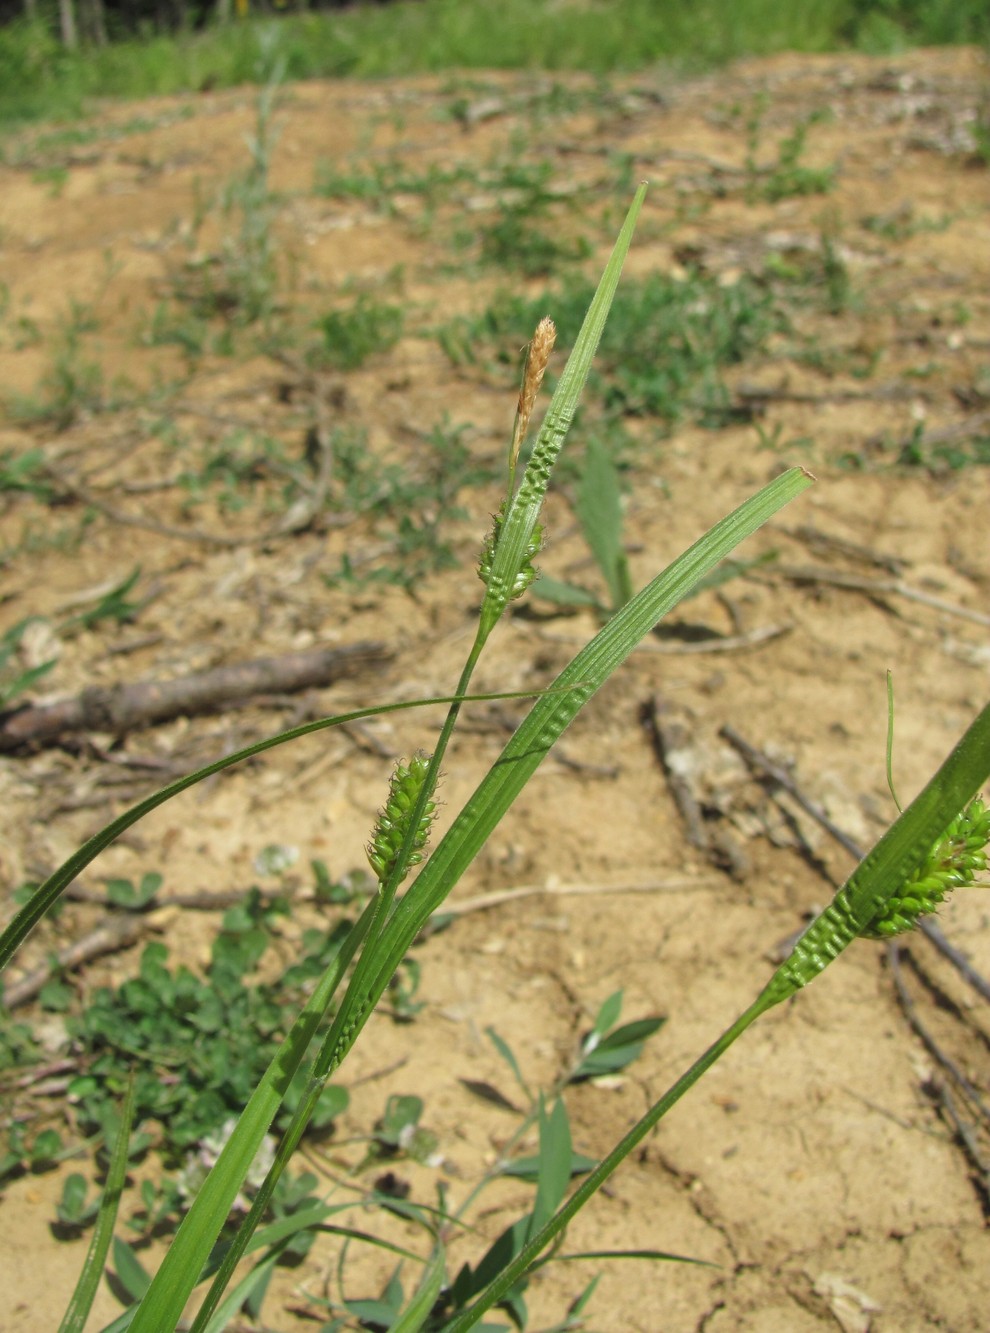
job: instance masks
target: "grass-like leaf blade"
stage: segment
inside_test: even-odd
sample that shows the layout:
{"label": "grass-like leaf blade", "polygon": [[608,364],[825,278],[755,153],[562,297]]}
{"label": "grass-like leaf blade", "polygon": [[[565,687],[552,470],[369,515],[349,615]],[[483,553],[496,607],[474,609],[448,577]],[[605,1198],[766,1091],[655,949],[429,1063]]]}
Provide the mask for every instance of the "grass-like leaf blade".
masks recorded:
{"label": "grass-like leaf blade", "polygon": [[99,1210],[89,1248],[74,1292],[59,1328],[59,1333],[82,1333],[102,1277],[111,1242],[120,1200],[127,1174],[129,1142],[134,1113],[136,1080],[133,1074],[128,1082]]}

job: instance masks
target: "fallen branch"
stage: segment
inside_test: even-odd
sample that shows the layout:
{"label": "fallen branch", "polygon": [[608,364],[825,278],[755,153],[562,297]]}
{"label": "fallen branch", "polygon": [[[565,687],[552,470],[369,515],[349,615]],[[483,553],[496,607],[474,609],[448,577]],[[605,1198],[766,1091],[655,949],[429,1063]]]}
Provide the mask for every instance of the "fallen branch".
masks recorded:
{"label": "fallen branch", "polygon": [[986,627],[990,627],[990,616],[958,605],[912,587],[899,579],[871,579],[853,574],[809,567],[774,566],[773,575],[781,575],[796,583],[810,583],[832,586],[862,592],[871,597],[881,597],[894,594],[944,613],[958,617]]}
{"label": "fallen branch", "polygon": [[11,1010],[28,1002],[36,996],[55,972],[69,972],[79,968],[91,960],[132,946],[149,929],[147,919],[139,915],[128,913],[109,917],[99,926],[83,938],[59,951],[53,961],[47,961],[25,975],[17,982],[5,988],[3,997],[5,1008]]}
{"label": "fallen branch", "polygon": [[344,676],[353,675],[388,660],[389,654],[381,643],[369,642],[334,648],[328,648],[261,659],[194,674],[174,680],[89,688],[75,697],[40,706],[28,706],[0,714],[0,751],[16,750],[28,744],[50,743],[68,732],[93,732],[120,735],[177,717],[200,714],[261,695],[323,687]]}
{"label": "fallen branch", "polygon": [[717,887],[720,881],[680,876],[648,882],[610,885],[583,884],[573,885],[525,885],[505,890],[497,890],[461,901],[447,902],[434,913],[435,917],[459,917],[478,911],[487,910],[526,898],[550,896],[563,897],[691,892],[704,888]]}
{"label": "fallen branch", "polygon": [[642,705],[640,717],[685,826],[687,839],[690,845],[703,852],[716,867],[725,871],[738,881],[745,880],[750,868],[748,856],[723,821],[709,820],[695,792],[690,763],[685,763],[685,756],[691,752],[692,744],[686,720],[680,721],[657,695]]}

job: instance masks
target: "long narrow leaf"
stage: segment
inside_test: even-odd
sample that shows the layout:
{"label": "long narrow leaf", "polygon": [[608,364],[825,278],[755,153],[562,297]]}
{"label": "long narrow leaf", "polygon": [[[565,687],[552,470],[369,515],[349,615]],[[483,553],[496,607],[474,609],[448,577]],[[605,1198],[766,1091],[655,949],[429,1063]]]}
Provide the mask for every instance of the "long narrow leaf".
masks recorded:
{"label": "long narrow leaf", "polygon": [[68,885],[108,846],[125,831],[154,809],[205,779],[260,753],[321,730],[393,711],[459,702],[532,697],[532,691],[436,697],[375,706],[317,720],[269,738],[226,756],[173,782],[130,808],[87,841],[38,887],[30,899],[11,920],[0,935],[0,972],[5,967],[28,934],[48,912]]}
{"label": "long narrow leaf", "polygon": [[319,982],[260,1081],[182,1223],[133,1320],[132,1327],[140,1333],[151,1333],[174,1328],[208,1259],[244,1179],[277,1112],[296,1071],[346,969],[371,920],[374,902],[370,902]]}
{"label": "long narrow leaf", "polygon": [[445,1274],[445,1248],[438,1240],[421,1276],[420,1281],[408,1305],[390,1326],[389,1333],[418,1333],[431,1313],[440,1294]]}
{"label": "long narrow leaf", "polygon": [[539,518],[550,476],[557,456],[569,430],[609,313],[647,187],[644,183],[637,191],[548,408],[530,459],[516,495],[511,498],[496,548],[486,596],[481,610],[479,636],[484,639],[498,620],[512,594],[512,587]]}
{"label": "long narrow leaf", "polygon": [[444,900],[553,745],[579,711],[644,637],[722,558],[812,484],[811,476],[797,467],[782,474],[713,527],[620,610],[558,676],[549,694],[540,697],[454,822],[397,908],[382,957],[373,1003],[378,999],[414,938]]}
{"label": "long narrow leaf", "polygon": [[129,1142],[134,1113],[136,1080],[132,1073],[128,1083],[99,1210],[88,1252],[73,1295],[59,1329],[59,1333],[82,1333],[104,1270],[127,1172]]}
{"label": "long narrow leaf", "polygon": [[[896,892],[924,857],[931,844],[990,777],[990,703],[972,723],[938,771],[867,856],[834,899],[846,904],[838,917],[843,923],[843,939],[850,921],[867,924],[885,892]],[[446,1325],[443,1333],[465,1333],[525,1275],[543,1251],[663,1117],[751,1025],[761,1015],[813,978],[832,959],[822,952],[791,954],[754,1002],[662,1096],[586,1178],[546,1226],[525,1245],[490,1284],[476,1302]],[[805,939],[823,919],[833,927],[832,904],[810,925]]]}

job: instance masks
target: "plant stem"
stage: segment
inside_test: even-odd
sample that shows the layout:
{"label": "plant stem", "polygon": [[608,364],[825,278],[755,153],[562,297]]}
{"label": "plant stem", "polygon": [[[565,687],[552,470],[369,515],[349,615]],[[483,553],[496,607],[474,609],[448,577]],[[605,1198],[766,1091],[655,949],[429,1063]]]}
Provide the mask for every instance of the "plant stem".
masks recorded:
{"label": "plant stem", "polygon": [[520,1251],[476,1302],[443,1328],[443,1333],[463,1333],[474,1326],[485,1312],[498,1302],[535,1263],[541,1253],[608,1179],[619,1165],[677,1102],[728,1049],[753,1022],[774,1003],[761,995],[703,1054],[648,1111],[584,1180],[569,1199]]}

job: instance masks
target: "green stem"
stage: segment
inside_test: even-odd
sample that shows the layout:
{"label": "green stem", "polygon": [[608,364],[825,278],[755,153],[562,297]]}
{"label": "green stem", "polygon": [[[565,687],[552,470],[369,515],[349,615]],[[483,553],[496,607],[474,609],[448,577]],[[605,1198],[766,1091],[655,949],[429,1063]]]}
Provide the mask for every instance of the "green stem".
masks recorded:
{"label": "green stem", "polygon": [[702,1055],[649,1110],[585,1179],[572,1195],[520,1251],[473,1305],[444,1327],[443,1333],[463,1333],[474,1326],[483,1314],[499,1302],[534,1264],[540,1254],[563,1230],[576,1214],[608,1179],[620,1164],[665,1115],[756,1019],[773,1004],[761,996]]}

